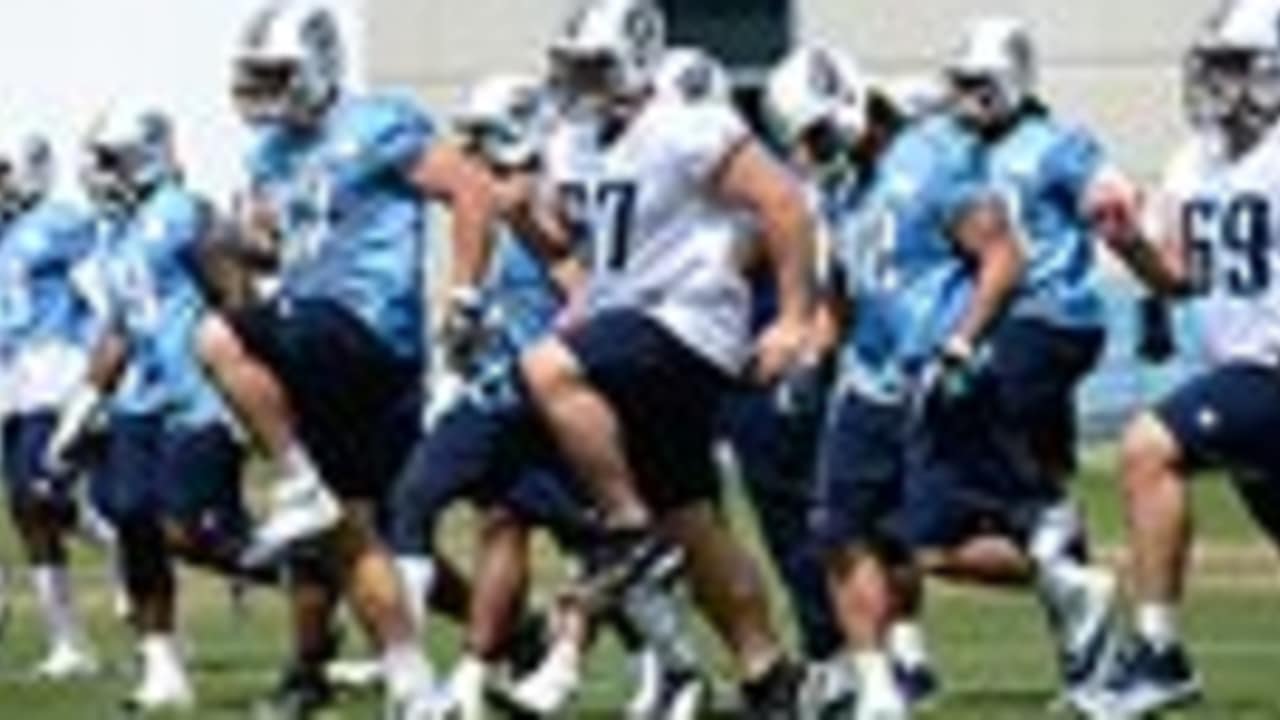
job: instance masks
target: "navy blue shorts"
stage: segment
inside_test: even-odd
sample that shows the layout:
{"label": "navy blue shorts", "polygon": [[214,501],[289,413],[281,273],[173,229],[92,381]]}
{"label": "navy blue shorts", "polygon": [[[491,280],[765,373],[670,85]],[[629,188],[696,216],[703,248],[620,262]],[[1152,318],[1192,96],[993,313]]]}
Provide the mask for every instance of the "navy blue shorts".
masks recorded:
{"label": "navy blue shorts", "polygon": [[168,431],[159,465],[160,483],[163,495],[163,513],[166,518],[203,536],[215,536],[221,538],[241,538],[249,531],[249,517],[241,496],[241,476],[245,461],[245,451],[225,425],[219,423],[205,427]]}
{"label": "navy blue shorts", "polygon": [[157,521],[163,511],[164,495],[161,471],[165,444],[164,426],[160,419],[149,417],[116,417],[111,419],[106,432],[103,456],[91,479],[91,496],[93,504],[116,526],[131,522]]}
{"label": "navy blue shorts", "polygon": [[1157,406],[1154,412],[1178,442],[1186,470],[1194,471],[1210,467],[1219,467],[1280,479],[1280,442],[1276,441],[1275,434],[1280,425],[1280,370],[1257,365],[1235,364],[1213,369],[1187,382]]}
{"label": "navy blue shorts", "polygon": [[574,542],[587,524],[588,504],[582,500],[540,427],[524,411],[494,411],[464,400],[442,416],[429,434],[420,439],[393,490],[389,502],[390,537],[394,549],[402,554],[429,551],[439,519],[453,503],[465,499],[484,506],[496,505],[504,507],[531,524],[547,528],[562,542]]}
{"label": "navy blue shorts", "polygon": [[1077,430],[1075,393],[1079,384],[1097,364],[1105,345],[1105,334],[1102,330],[1056,328],[1042,321],[1014,318],[1001,323],[992,336],[992,355],[987,371],[993,378],[1004,424],[1029,428],[1036,453],[1059,469],[1074,469],[1076,465]]}
{"label": "navy blue shorts", "polygon": [[388,491],[417,438],[416,412],[419,387],[418,364],[398,358],[376,335],[348,311],[330,300],[270,302],[233,315],[229,322],[249,353],[267,366],[283,386],[299,423],[299,436],[319,465],[325,480],[340,496],[352,499],[379,499]]}
{"label": "navy blue shorts", "polygon": [[908,490],[905,505],[905,540],[914,548],[948,548],[980,534],[1000,533],[1023,543],[1040,512],[1047,506],[1062,500],[1063,485],[1046,471],[1036,451],[1030,426],[1009,419],[993,394],[1000,391],[990,380],[979,382],[975,391],[962,402],[931,410],[925,417],[912,418],[907,435],[907,462]]}
{"label": "navy blue shorts", "polygon": [[831,406],[820,447],[816,496],[810,523],[816,540],[824,552],[834,552],[852,543],[862,543],[901,538],[901,518],[906,496],[906,453],[905,438],[907,414],[902,406],[872,403],[852,393],[845,393],[836,399]]}
{"label": "navy blue shorts", "polygon": [[71,490],[74,478],[70,476],[56,477],[45,471],[44,459],[48,444],[57,424],[57,415],[51,412],[7,416],[3,425],[4,471],[11,504],[17,507],[34,502],[52,505],[59,508],[70,508]]}
{"label": "navy blue shorts", "polygon": [[634,309],[603,312],[563,338],[591,385],[605,397],[619,417],[625,437],[627,455],[643,497],[658,512],[670,511],[703,501],[718,502],[719,484],[712,451],[718,408],[732,381],[725,373],[687,347],[657,322]]}

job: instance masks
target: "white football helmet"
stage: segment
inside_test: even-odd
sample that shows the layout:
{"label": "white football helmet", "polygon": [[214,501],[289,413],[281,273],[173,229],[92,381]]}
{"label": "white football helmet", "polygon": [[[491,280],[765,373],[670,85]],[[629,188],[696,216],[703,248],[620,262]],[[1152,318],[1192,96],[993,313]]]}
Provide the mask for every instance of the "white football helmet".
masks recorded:
{"label": "white football helmet", "polygon": [[54,165],[51,145],[44,136],[34,133],[22,133],[0,138],[0,216],[11,217],[38,202],[47,195],[53,183]]}
{"label": "white football helmet", "polygon": [[148,105],[136,107],[116,105],[101,113],[92,125],[85,140],[81,168],[81,181],[90,200],[104,210],[126,212],[134,208],[157,186],[180,176],[174,148],[174,132],[171,120],[162,112]]}
{"label": "white football helmet", "polygon": [[233,74],[233,95],[243,118],[252,123],[282,123],[307,125],[314,122],[339,96],[345,70],[345,53],[338,22],[331,9],[315,0],[273,0],[252,16],[244,32],[235,56]]}
{"label": "white football helmet", "polygon": [[1189,118],[1194,125],[1201,127],[1220,127],[1226,125],[1257,135],[1271,126],[1280,115],[1280,0],[1231,0],[1222,4],[1210,18],[1188,52],[1185,68],[1185,99]]}
{"label": "white football helmet", "polygon": [[552,44],[550,54],[553,83],[572,105],[586,105],[589,110],[601,110],[620,100],[637,97],[649,89],[666,46],[666,20],[654,0],[586,0],[576,9]]}
{"label": "white football helmet", "polygon": [[545,86],[533,77],[516,74],[497,74],[484,79],[469,89],[455,117],[455,127],[487,161],[501,168],[516,168],[528,166],[538,158],[550,121],[550,115]]}
{"label": "white football helmet", "polygon": [[766,116],[773,131],[786,146],[792,147],[817,128],[824,126],[834,130],[845,143],[851,143],[863,133],[867,127],[870,86],[866,77],[855,62],[845,54],[828,47],[815,46],[797,49],[784,58],[769,75],[765,89],[764,104]]}
{"label": "white football helmet", "polygon": [[1010,117],[1035,96],[1038,78],[1038,60],[1034,43],[1028,27],[1019,19],[1008,17],[984,17],[967,24],[959,50],[947,63],[946,71],[958,101],[971,100],[977,106],[972,112],[978,122],[991,123]]}
{"label": "white football helmet", "polygon": [[654,90],[659,95],[666,95],[691,101],[709,100],[719,102],[731,101],[732,82],[728,71],[722,63],[707,52],[695,47],[673,47],[664,53],[654,77]]}

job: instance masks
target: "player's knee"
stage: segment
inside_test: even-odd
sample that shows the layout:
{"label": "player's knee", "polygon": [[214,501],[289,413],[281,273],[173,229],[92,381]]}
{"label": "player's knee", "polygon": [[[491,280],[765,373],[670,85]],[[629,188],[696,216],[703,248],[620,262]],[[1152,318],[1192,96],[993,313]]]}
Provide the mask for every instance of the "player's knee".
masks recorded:
{"label": "player's knee", "polygon": [[551,339],[538,344],[523,355],[520,362],[521,374],[525,387],[534,397],[544,401],[554,398],[557,394],[574,375],[574,361],[568,350],[557,340]]}
{"label": "player's knee", "polygon": [[1154,415],[1147,413],[1132,421],[1125,431],[1121,442],[1121,459],[1126,485],[1132,487],[1146,484],[1162,476],[1164,472],[1176,464],[1179,454],[1177,443],[1164,425]]}

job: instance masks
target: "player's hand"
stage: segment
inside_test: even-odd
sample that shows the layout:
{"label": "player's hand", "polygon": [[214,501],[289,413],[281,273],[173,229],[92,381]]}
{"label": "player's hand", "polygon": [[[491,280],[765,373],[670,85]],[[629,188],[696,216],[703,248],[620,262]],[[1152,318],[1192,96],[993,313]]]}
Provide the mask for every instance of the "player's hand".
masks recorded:
{"label": "player's hand", "polygon": [[771,385],[777,383],[789,372],[800,365],[805,357],[809,354],[811,333],[809,324],[802,320],[780,317],[767,327],[757,339],[752,365],[752,373],[754,380],[762,385]]}
{"label": "player's hand", "polygon": [[76,390],[60,412],[57,424],[46,446],[42,460],[45,472],[55,477],[65,476],[74,470],[76,452],[81,446],[95,418],[102,408],[104,397],[98,390],[90,385],[86,385]]}
{"label": "player's hand", "polygon": [[961,338],[953,337],[943,344],[923,371],[918,387],[916,404],[919,412],[929,414],[935,410],[953,408],[971,396],[977,383],[978,367],[975,350],[970,342]]}
{"label": "player's hand", "polygon": [[474,357],[484,345],[487,336],[486,305],[483,294],[478,288],[467,286],[460,286],[451,291],[441,331],[440,339],[443,345],[446,360],[451,368],[464,374]]}
{"label": "player's hand", "polygon": [[1120,248],[1141,238],[1141,220],[1145,201],[1140,188],[1119,177],[1098,179],[1090,191],[1087,211],[1089,220],[1097,236],[1113,248]]}
{"label": "player's hand", "polygon": [[774,396],[775,407],[781,414],[792,417],[811,417],[821,411],[829,387],[830,373],[829,364],[811,355],[802,359],[799,363],[784,374],[775,387]]}

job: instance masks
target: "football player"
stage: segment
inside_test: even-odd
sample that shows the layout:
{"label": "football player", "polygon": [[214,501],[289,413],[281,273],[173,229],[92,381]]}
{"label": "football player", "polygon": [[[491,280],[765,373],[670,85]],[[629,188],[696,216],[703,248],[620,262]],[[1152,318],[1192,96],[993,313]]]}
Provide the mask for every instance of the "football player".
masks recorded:
{"label": "football player", "polygon": [[926,122],[907,126],[890,102],[863,80],[852,62],[826,48],[800,48],[770,76],[766,103],[778,133],[797,164],[821,192],[823,210],[832,228],[833,269],[827,310],[819,324],[819,343],[839,348],[839,379],[823,442],[815,523],[825,553],[837,606],[861,681],[856,716],[860,720],[891,720],[908,717],[909,708],[888,653],[888,633],[902,595],[893,574],[910,571],[912,550],[936,529],[917,477],[946,465],[930,435],[956,429],[933,427],[962,403],[976,365],[976,355],[1017,287],[1024,260],[1004,203],[982,183],[969,159],[972,148]]}
{"label": "football player", "polygon": [[[1105,341],[1103,303],[1095,283],[1096,240],[1103,218],[1119,204],[1121,213],[1137,205],[1134,185],[1108,160],[1099,144],[1087,131],[1056,118],[1037,92],[1038,59],[1031,33],[1019,19],[990,16],[968,25],[960,50],[946,65],[952,116],[977,139],[985,181],[1011,198],[1014,218],[1027,245],[1028,266],[1021,290],[1008,309],[1008,317],[993,333],[985,373],[992,379],[1000,425],[1026,429],[1027,451],[1045,480],[1063,489],[1076,464],[1075,389],[1097,362]],[[1089,675],[1106,665],[1089,659],[1107,648],[1091,646],[1106,622],[1116,585],[1110,573],[1083,565],[1087,545],[1081,517],[1063,492],[1057,504],[1044,508],[1027,545],[1038,590],[1057,638],[1068,695],[1086,694],[1093,683]],[[982,557],[978,542],[951,552],[952,558]],[[966,560],[942,561],[952,573],[963,574]],[[1000,561],[990,557],[983,559],[987,572]],[[1015,575],[1021,560],[1008,559]]]}
{"label": "football player", "polygon": [[58,412],[73,392],[75,379],[83,374],[94,319],[91,307],[74,282],[74,272],[93,247],[93,225],[86,216],[48,197],[54,177],[52,150],[47,140],[37,135],[17,134],[0,146],[0,360],[8,377],[3,432],[4,474],[7,481],[10,510],[27,555],[35,597],[46,626],[50,649],[35,671],[38,678],[57,680],[93,673],[98,665],[81,625],[66,564],[65,532],[73,526],[75,509],[72,473],[49,473],[43,461],[45,447],[56,424]]}
{"label": "football player", "polygon": [[307,0],[279,0],[255,13],[246,27],[233,66],[233,93],[238,110],[257,138],[247,164],[251,187],[244,231],[258,244],[278,247],[282,258],[280,288],[270,300],[228,317],[209,317],[199,331],[199,355],[248,432],[265,451],[276,474],[271,515],[259,527],[249,561],[267,557],[303,539],[333,542],[350,597],[383,654],[390,700],[409,718],[439,710],[430,670],[417,642],[392,559],[378,541],[372,506],[386,491],[412,445],[414,424],[400,421],[406,402],[415,403],[424,355],[426,200],[441,200],[452,210],[453,260],[447,342],[465,342],[490,241],[496,203],[488,175],[456,147],[438,140],[431,120],[413,102],[386,95],[353,93],[345,87],[343,39],[331,10]]}
{"label": "football player", "polygon": [[[551,47],[554,81],[575,121],[566,125],[563,148],[547,158],[547,173],[556,190],[559,213],[569,231],[590,239],[592,264],[587,293],[575,323],[526,352],[521,362],[525,384],[564,457],[599,505],[609,536],[589,585],[604,590],[627,586],[664,552],[655,528],[686,552],[695,597],[736,656],[750,713],[790,717],[799,674],[782,650],[771,623],[758,569],[720,522],[715,509],[717,486],[711,453],[715,409],[730,383],[751,365],[755,380],[768,383],[783,374],[803,351],[811,316],[812,222],[798,187],[751,136],[743,121],[724,103],[691,102],[652,92],[653,74],[665,48],[664,17],[648,0],[598,0],[577,8]],[[742,215],[754,221],[778,285],[779,310],[752,349],[748,332],[749,291],[741,268]]]}
{"label": "football player", "polygon": [[47,466],[64,473],[75,465],[75,452],[111,398],[108,440],[103,465],[95,475],[92,492],[115,527],[121,542],[122,562],[134,624],[141,638],[142,679],[128,701],[140,711],[190,707],[194,700],[184,661],[174,636],[176,584],[171,558],[175,552],[227,572],[233,571],[248,520],[239,496],[241,453],[216,393],[206,382],[192,351],[191,337],[207,306],[205,291],[211,278],[203,273],[200,244],[206,239],[211,216],[208,206],[182,187],[170,120],[156,109],[115,108],[106,111],[94,124],[86,142],[82,176],[85,189],[98,212],[105,254],[103,273],[110,316],[96,344],[86,378],[60,416],[46,448]]}
{"label": "football player", "polygon": [[1186,109],[1196,135],[1171,161],[1161,196],[1152,204],[1148,244],[1133,214],[1111,213],[1109,221],[1128,229],[1129,242],[1117,244],[1149,286],[1184,302],[1200,314],[1210,367],[1131,422],[1122,439],[1121,463],[1135,593],[1135,633],[1100,716],[1138,718],[1197,699],[1201,683],[1182,642],[1177,615],[1184,590],[1191,537],[1189,479],[1208,468],[1228,468],[1254,516],[1273,541],[1280,538],[1276,485],[1280,456],[1269,434],[1280,420],[1280,380],[1274,371],[1280,351],[1280,293],[1276,281],[1280,268],[1277,181],[1280,175],[1280,3],[1275,0],[1235,0],[1223,4],[1209,19],[1188,52],[1185,65]]}

